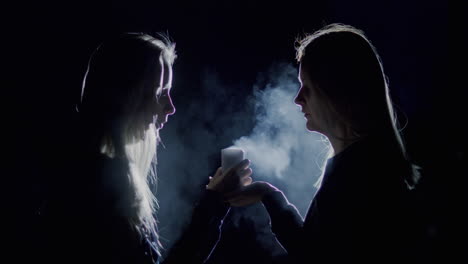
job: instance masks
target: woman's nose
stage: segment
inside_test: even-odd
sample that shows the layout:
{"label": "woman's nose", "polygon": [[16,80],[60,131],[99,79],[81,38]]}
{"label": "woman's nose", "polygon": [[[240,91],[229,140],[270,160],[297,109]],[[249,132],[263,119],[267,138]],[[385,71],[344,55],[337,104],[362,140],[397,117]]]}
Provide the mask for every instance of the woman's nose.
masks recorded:
{"label": "woman's nose", "polygon": [[169,115],[173,115],[175,113],[176,109],[173,103],[171,98],[169,98],[165,108],[164,110],[165,114]]}
{"label": "woman's nose", "polygon": [[303,104],[304,100],[303,102],[302,87],[298,92],[294,100],[295,104],[302,106],[303,106]]}

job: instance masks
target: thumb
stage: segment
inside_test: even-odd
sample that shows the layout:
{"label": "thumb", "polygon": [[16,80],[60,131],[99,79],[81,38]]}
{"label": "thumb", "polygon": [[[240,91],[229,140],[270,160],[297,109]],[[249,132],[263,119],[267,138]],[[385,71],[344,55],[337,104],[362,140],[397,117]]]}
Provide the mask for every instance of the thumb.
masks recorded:
{"label": "thumb", "polygon": [[221,167],[219,167],[216,171],[214,176],[212,177],[216,178],[221,176],[223,172]]}

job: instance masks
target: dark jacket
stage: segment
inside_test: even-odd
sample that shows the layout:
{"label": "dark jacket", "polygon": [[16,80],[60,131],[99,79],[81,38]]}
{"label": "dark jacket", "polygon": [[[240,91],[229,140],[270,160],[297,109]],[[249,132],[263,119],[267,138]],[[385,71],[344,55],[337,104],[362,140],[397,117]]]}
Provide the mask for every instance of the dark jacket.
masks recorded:
{"label": "dark jacket", "polygon": [[206,190],[194,210],[190,224],[186,228],[180,238],[170,250],[168,256],[163,262],[164,264],[188,263],[195,264],[204,263],[213,251],[220,238],[222,222],[229,211],[229,205],[223,201],[223,198],[221,194],[214,191]]}
{"label": "dark jacket", "polygon": [[403,160],[399,150],[390,145],[375,138],[367,138],[354,143],[336,156],[328,160],[322,184],[311,204],[304,221],[293,205],[289,203],[281,191],[272,192],[264,197],[263,202],[270,215],[272,228],[279,241],[288,252],[292,263],[389,263],[393,261],[406,261],[412,258],[411,245],[415,242],[412,228],[415,220],[412,216],[412,204],[410,191],[405,182],[405,177],[410,171],[408,163]]}
{"label": "dark jacket", "polygon": [[[42,213],[44,245],[37,245],[42,248],[42,257],[44,263],[90,263],[113,264],[150,264],[162,262],[156,236],[144,230],[141,235],[129,224],[126,217],[122,215],[122,210],[118,209],[118,202],[121,197],[128,197],[126,184],[118,181],[127,179],[123,175],[115,176],[126,172],[125,162],[111,159],[99,154],[79,155],[74,161],[66,165],[65,169],[69,172],[66,178],[58,176],[54,180],[56,188],[52,189],[46,206]],[[180,239],[170,251],[167,258],[163,263],[202,263],[209,255],[219,239],[219,228],[229,208],[218,193],[206,190],[194,210],[192,220]]]}
{"label": "dark jacket", "polygon": [[116,179],[126,179],[125,175],[118,174],[126,173],[126,169],[122,163],[99,154],[89,154],[87,155],[77,155],[76,159],[64,166],[67,173],[66,177],[55,177],[54,184],[43,213],[44,241],[44,263],[110,263],[114,264],[135,263],[155,263],[158,257],[156,241],[154,235],[145,230],[141,235],[131,226],[127,219],[118,208],[120,193],[122,197],[126,197],[124,184]]}

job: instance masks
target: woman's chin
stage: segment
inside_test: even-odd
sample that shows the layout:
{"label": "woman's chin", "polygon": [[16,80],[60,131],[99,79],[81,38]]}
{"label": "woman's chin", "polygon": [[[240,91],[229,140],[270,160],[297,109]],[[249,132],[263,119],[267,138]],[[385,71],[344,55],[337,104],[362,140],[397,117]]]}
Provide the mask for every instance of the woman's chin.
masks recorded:
{"label": "woman's chin", "polygon": [[310,123],[310,121],[308,121],[306,125],[307,130],[311,132],[315,132],[322,133],[317,127]]}
{"label": "woman's chin", "polygon": [[311,123],[308,119],[306,123],[306,128],[307,130],[312,132],[315,131],[316,131],[316,129]]}
{"label": "woman's chin", "polygon": [[155,128],[158,130],[162,129],[164,127],[164,123],[162,122],[156,122],[155,124]]}

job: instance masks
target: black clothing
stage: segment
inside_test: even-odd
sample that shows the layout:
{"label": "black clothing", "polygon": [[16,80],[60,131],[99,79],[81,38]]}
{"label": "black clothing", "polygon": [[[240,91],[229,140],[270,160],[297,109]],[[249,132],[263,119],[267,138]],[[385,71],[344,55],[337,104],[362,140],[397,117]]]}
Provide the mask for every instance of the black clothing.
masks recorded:
{"label": "black clothing", "polygon": [[[121,201],[132,195],[125,175],[121,175],[129,170],[124,163],[116,158],[112,159],[100,154],[80,155],[73,163],[66,166],[70,172],[65,179],[56,178],[58,188],[54,190],[48,200],[43,215],[43,229],[44,245],[38,245],[44,249],[41,257],[44,263],[89,263],[112,264],[152,264],[161,262],[156,234],[152,234],[143,228],[141,236],[128,221],[125,213],[132,212],[131,208],[122,208],[122,206],[132,206],[131,202]],[[207,258],[219,239],[219,227],[223,218],[227,214],[229,207],[223,200],[220,194],[206,190],[194,211],[191,223],[179,242],[170,250],[167,260],[163,263],[202,263]]]}
{"label": "black clothing", "polygon": [[223,220],[229,211],[229,205],[223,201],[223,198],[221,194],[214,191],[206,190],[197,206],[195,208],[190,225],[186,229],[180,238],[171,249],[168,256],[163,262],[164,264],[187,263],[196,264],[205,262],[213,251],[220,237]]}
{"label": "black clothing", "polygon": [[57,187],[52,190],[43,214],[45,245],[44,263],[107,263],[111,264],[138,263],[155,263],[158,257],[158,248],[154,234],[142,229],[141,236],[129,222],[125,214],[131,212],[131,208],[122,208],[122,205],[129,204],[121,199],[128,199],[130,192],[129,184],[122,181],[128,181],[126,163],[100,154],[88,154],[77,158],[65,166],[68,172],[66,177],[55,179]]}
{"label": "black clothing", "polygon": [[272,229],[280,242],[288,252],[292,263],[382,263],[412,259],[411,246],[415,238],[412,234],[414,221],[411,209],[411,195],[409,189],[404,180],[405,176],[410,173],[405,162],[401,160],[398,150],[375,138],[366,138],[354,143],[343,151],[328,161],[321,187],[314,198],[304,221],[293,205],[289,204],[282,192],[276,191],[268,194],[264,197],[263,202],[269,213],[271,218]]}

